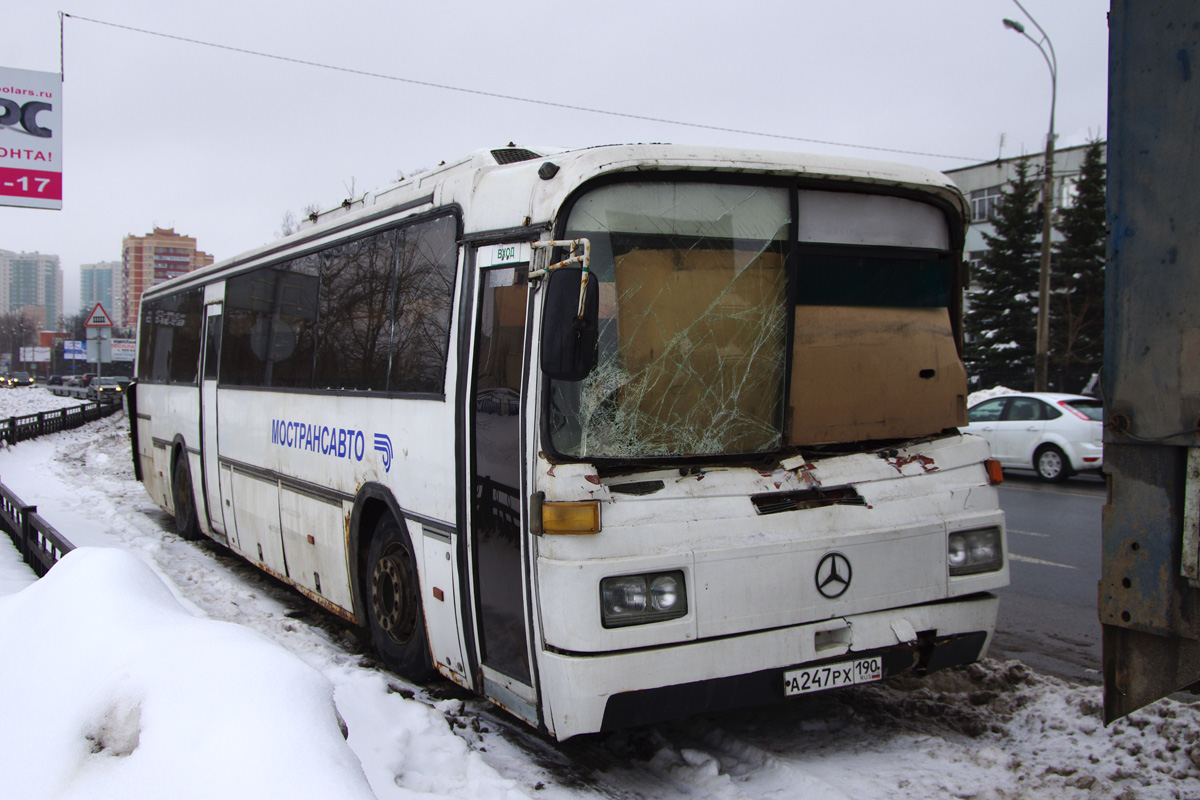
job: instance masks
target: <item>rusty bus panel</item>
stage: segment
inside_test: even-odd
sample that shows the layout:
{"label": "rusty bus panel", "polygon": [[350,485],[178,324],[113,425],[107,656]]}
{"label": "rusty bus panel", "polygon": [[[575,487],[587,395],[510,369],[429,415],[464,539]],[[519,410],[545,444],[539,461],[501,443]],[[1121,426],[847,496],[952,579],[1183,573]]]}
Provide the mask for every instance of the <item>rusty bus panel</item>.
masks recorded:
{"label": "rusty bus panel", "polygon": [[1103,385],[1107,413],[1105,466],[1111,485],[1103,523],[1103,571],[1099,589],[1099,613],[1103,628],[1104,716],[1107,723],[1178,690],[1200,686],[1200,591],[1194,578],[1200,479],[1188,465],[1200,465],[1194,452],[1200,443],[1200,218],[1192,212],[1200,162],[1193,138],[1200,115],[1200,73],[1200,7],[1191,0],[1113,0],[1110,15],[1108,186],[1109,253]]}

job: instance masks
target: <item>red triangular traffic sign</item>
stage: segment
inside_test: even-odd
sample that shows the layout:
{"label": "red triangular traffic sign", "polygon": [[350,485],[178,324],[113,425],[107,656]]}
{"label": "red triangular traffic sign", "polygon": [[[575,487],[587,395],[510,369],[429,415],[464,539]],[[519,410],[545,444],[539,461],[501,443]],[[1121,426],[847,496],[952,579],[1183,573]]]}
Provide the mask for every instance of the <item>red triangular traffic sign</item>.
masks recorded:
{"label": "red triangular traffic sign", "polygon": [[84,323],[86,327],[111,327],[115,324],[112,319],[99,302],[94,307]]}

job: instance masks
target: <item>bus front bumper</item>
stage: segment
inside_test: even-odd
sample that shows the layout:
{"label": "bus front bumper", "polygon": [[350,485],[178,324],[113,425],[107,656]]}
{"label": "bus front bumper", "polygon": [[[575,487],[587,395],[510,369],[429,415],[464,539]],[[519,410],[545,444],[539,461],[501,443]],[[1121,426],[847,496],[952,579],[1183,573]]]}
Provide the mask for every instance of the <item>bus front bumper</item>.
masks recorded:
{"label": "bus front bumper", "polygon": [[546,727],[560,740],[582,733],[599,732],[697,714],[767,704],[785,699],[785,674],[806,667],[844,665],[877,656],[881,659],[883,679],[914,670],[924,673],[975,661],[985,656],[994,628],[999,598],[990,594],[978,594],[960,599],[844,617],[780,629],[699,642],[611,654],[585,655],[542,652],[539,666]]}

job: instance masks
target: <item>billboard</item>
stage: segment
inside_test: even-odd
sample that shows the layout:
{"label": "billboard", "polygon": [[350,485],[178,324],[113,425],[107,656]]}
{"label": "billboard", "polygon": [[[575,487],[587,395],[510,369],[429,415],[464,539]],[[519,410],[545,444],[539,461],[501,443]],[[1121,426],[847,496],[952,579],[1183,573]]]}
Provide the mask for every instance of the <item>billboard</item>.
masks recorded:
{"label": "billboard", "polygon": [[136,339],[120,339],[114,338],[111,342],[111,352],[113,361],[119,361],[134,362],[136,354]]}
{"label": "billboard", "polygon": [[[136,360],[136,339],[119,339],[115,338],[110,340],[110,348],[111,359],[105,360],[132,362]],[[89,358],[85,340],[63,340],[63,356],[64,360],[95,361]]]}
{"label": "billboard", "polygon": [[62,208],[62,172],[61,149],[62,139],[61,76],[57,73],[34,71],[0,67],[0,205],[58,210]]}
{"label": "billboard", "polygon": [[23,363],[48,363],[50,359],[51,348],[47,347],[20,347],[19,352],[20,356],[19,361]]}

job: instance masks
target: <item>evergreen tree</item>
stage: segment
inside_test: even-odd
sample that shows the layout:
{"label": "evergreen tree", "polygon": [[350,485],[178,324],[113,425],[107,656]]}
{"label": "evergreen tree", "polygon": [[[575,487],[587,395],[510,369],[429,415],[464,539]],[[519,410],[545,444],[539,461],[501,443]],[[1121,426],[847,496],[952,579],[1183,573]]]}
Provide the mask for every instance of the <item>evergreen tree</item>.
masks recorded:
{"label": "evergreen tree", "polygon": [[1098,140],[1089,143],[1076,185],[1075,202],[1061,210],[1055,227],[1063,238],[1055,244],[1052,274],[1050,333],[1051,382],[1061,391],[1080,391],[1093,373],[1100,370],[1103,358],[1104,307],[1106,248],[1106,211],[1105,168],[1102,143]]}
{"label": "evergreen tree", "polygon": [[983,234],[988,249],[973,279],[980,290],[970,295],[965,325],[967,335],[966,358],[973,385],[980,388],[1003,384],[1015,389],[1032,388],[1036,342],[1036,311],[1039,266],[1040,216],[1036,204],[1041,187],[1031,178],[1028,158],[1022,158],[1015,163],[1016,175],[1009,188],[997,202],[992,220],[995,235]]}

